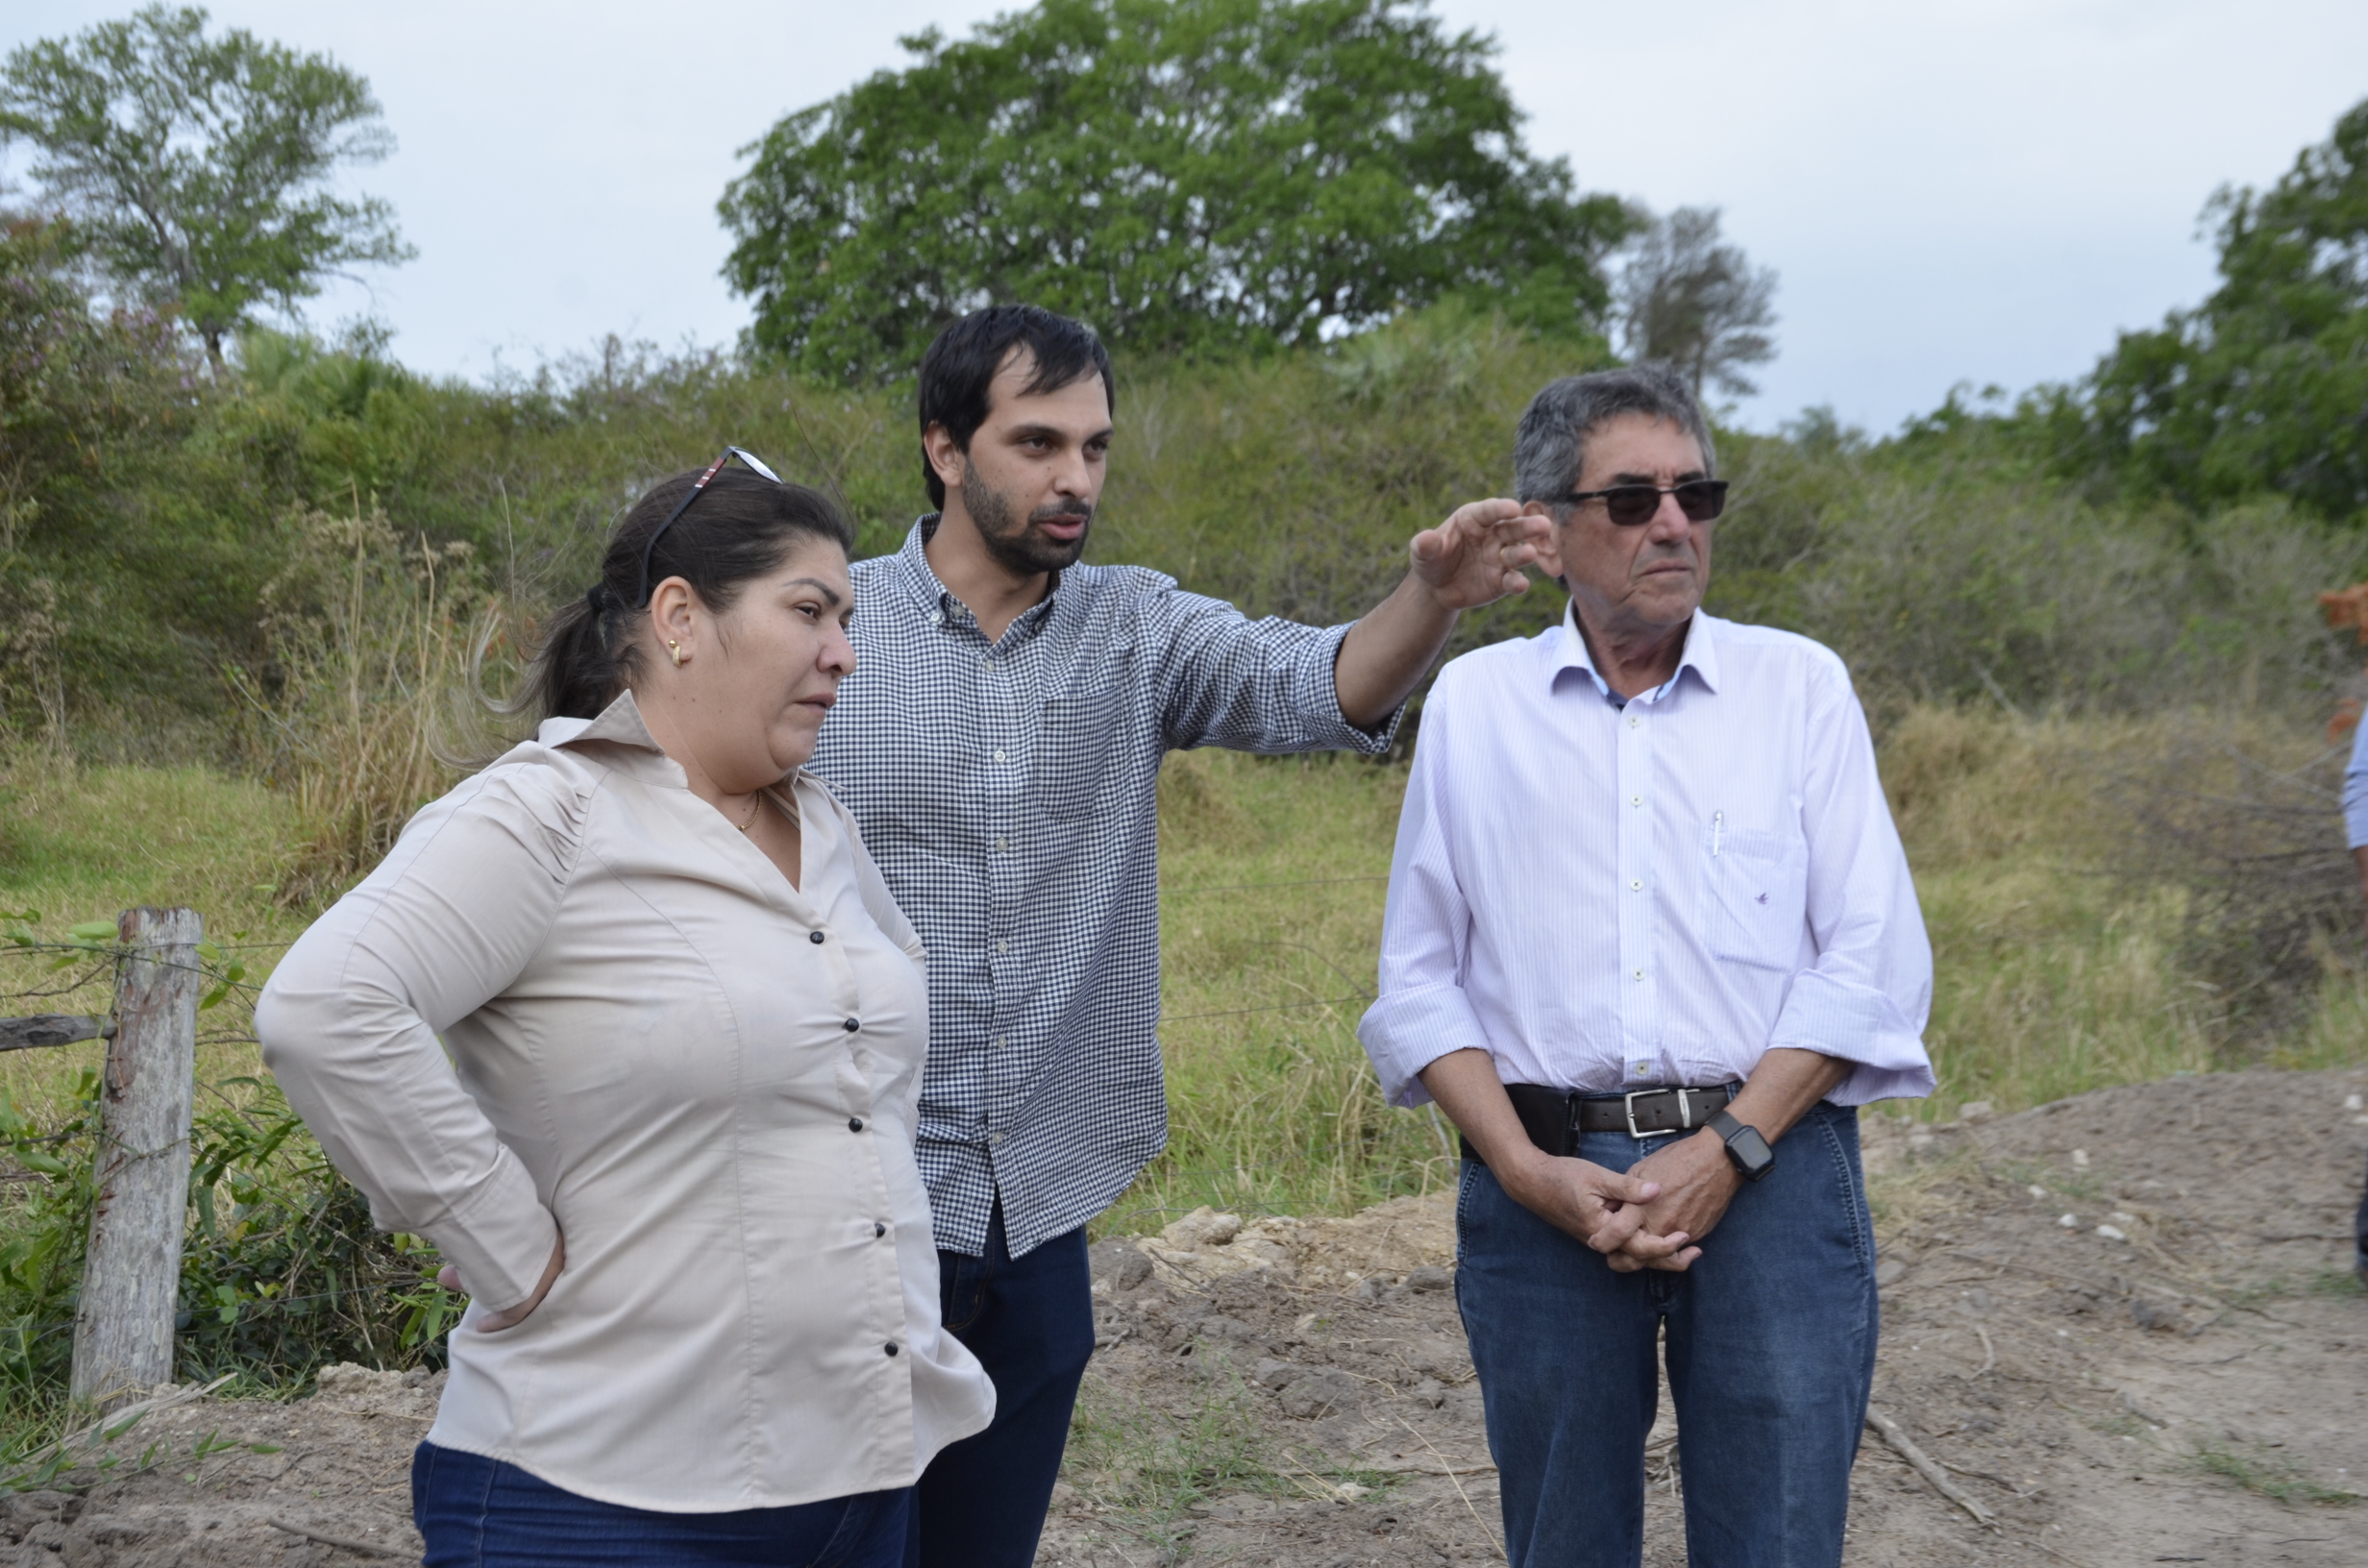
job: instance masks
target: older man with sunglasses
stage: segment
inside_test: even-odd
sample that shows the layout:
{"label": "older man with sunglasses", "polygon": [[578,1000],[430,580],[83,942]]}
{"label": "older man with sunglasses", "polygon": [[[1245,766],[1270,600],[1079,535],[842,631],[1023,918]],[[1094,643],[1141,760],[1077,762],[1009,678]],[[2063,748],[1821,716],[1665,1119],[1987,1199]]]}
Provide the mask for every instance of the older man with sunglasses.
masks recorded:
{"label": "older man with sunglasses", "polygon": [[1679,1428],[1690,1559],[1698,1568],[1828,1568],[1841,1559],[1848,1479],[1869,1392],[1878,1325],[1873,1243],[1858,1154],[1857,1106],[1933,1088],[1921,1033],[1930,1003],[1931,954],[1861,709],[1840,660],[1810,640],[1701,612],[1725,482],[1712,478],[1712,435],[1684,380],[1660,366],[1558,380],[1533,400],[1516,438],[1518,495],[1554,525],[1541,560],[1571,595],[1565,621],[1538,638],[1496,645],[1449,663],[1429,697],[1396,845],[1376,1001],[1359,1031],[1394,1101],[1438,1102],[1464,1134],[1457,1292],[1481,1384],[1514,1568],[1633,1568],[1642,1553],[1643,1449],[1657,1405],[1657,1345],[1664,1342]]}

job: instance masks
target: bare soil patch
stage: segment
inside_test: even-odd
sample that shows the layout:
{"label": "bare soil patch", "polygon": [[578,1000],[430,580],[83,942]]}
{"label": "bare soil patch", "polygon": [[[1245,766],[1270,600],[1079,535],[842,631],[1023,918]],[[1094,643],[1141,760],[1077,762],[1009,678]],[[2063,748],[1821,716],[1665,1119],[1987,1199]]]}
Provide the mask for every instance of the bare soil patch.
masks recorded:
{"label": "bare soil patch", "polygon": [[[1870,1116],[1867,1156],[1878,1204],[1885,1323],[1875,1404],[1991,1522],[1978,1523],[1869,1433],[1853,1481],[1853,1565],[2356,1564],[2368,1560],[2367,1421],[2368,1299],[2350,1276],[2350,1222],[2368,1155],[2367,1071],[2219,1074],[2101,1091],[2010,1117],[1913,1132]],[[1191,1560],[1314,1567],[1498,1560],[1495,1481],[1454,1300],[1451,1200],[1438,1193],[1339,1220],[1254,1222],[1200,1213],[1142,1243],[1100,1242],[1095,1252],[1101,1341],[1040,1562],[1103,1568]],[[299,1404],[201,1400],[155,1415],[89,1454],[50,1491],[5,1499],[0,1563],[98,1568],[416,1561],[407,1496],[409,1452],[432,1416],[434,1384],[351,1369]],[[1648,1459],[1648,1563],[1683,1564],[1680,1464],[1665,1414]]]}

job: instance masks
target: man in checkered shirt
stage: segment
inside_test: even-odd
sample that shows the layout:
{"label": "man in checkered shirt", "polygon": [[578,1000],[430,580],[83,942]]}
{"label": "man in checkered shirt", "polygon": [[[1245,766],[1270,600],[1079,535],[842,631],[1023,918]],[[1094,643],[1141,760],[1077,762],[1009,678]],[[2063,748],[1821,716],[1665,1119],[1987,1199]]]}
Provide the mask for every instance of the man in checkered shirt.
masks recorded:
{"label": "man in checkered shirt", "polygon": [[938,513],[920,520],[898,553],[855,563],[857,669],[845,682],[810,766],[849,803],[895,895],[928,947],[932,1036],[918,1117],[920,1164],[930,1188],[946,1325],[981,1359],[999,1391],[994,1426],[940,1454],[920,1482],[914,1563],[1021,1568],[1032,1560],[1094,1332],[1084,1230],[1165,1144],[1166,1110],[1158,1043],[1155,779],[1165,751],[1212,744],[1266,753],[1387,747],[1400,706],[1443,647],[1457,613],[1520,590],[1545,524],[1506,500],[1472,503],[1411,542],[1412,569],[1399,588],[1354,625],[1320,628],[1246,616],[1143,568],[1079,565],[1104,475],[1116,402],[1106,352],[1085,327],[1032,306],[993,306],[949,326],[925,356],[918,394],[925,478]]}

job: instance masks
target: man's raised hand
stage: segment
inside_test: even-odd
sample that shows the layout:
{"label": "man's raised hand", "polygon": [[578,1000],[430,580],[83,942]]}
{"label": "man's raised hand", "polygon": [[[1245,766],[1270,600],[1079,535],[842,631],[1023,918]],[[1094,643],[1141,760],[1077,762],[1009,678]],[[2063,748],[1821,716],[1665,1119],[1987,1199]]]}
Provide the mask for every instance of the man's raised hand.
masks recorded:
{"label": "man's raised hand", "polygon": [[1548,539],[1550,524],[1546,517],[1522,511],[1518,502],[1501,498],[1463,504],[1440,527],[1417,533],[1409,547],[1414,573],[1443,608],[1458,611],[1476,608],[1527,589],[1525,569],[1539,558],[1539,547]]}

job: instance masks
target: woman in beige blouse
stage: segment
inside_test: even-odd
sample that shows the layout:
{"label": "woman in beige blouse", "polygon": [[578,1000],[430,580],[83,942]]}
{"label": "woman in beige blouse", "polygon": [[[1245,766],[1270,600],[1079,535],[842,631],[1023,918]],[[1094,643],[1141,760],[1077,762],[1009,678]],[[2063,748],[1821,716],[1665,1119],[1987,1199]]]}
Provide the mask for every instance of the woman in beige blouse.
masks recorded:
{"label": "woman in beige blouse", "polygon": [[377,1223],[432,1239],[472,1305],[449,1342],[451,1375],[437,1418],[413,1462],[414,1509],[432,1567],[724,1562],[869,1565],[900,1563],[911,1483],[939,1449],[988,1425],[995,1394],[983,1370],[939,1324],[937,1261],[911,1132],[925,1039],[925,956],[842,807],[800,770],[852,659],[848,523],[828,502],[733,451],[710,469],[657,484],[613,531],[597,586],[551,620],[531,683],[546,715],[536,736],[418,814],[383,864],[306,933],[274,974],[256,1014],[267,1064],[333,1160],[370,1197]]}

